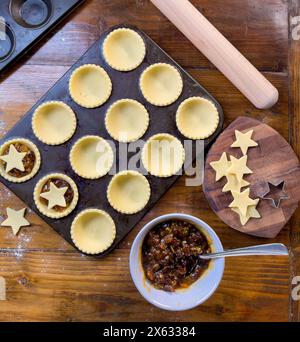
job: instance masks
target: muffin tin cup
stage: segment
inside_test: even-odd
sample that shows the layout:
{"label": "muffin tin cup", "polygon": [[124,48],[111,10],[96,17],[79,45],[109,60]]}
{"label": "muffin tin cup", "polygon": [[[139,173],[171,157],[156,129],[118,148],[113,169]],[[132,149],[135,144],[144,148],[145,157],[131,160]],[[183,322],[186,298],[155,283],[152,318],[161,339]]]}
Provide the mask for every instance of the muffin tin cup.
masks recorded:
{"label": "muffin tin cup", "polygon": [[17,23],[21,26],[28,29],[35,28],[39,28],[45,25],[50,19],[53,13],[53,6],[51,0],[10,0],[9,8],[11,16],[15,21]]}
{"label": "muffin tin cup", "polygon": [[[55,26],[70,13],[80,4],[85,0],[4,0],[0,0],[0,7],[0,27],[0,72],[6,69],[15,61],[29,50],[33,46]],[[5,25],[5,35],[2,31]],[[3,34],[5,39],[3,39]]]}
{"label": "muffin tin cup", "polygon": [[[117,228],[116,237],[111,247],[103,253],[94,257],[102,257],[111,252],[168,190],[181,175],[177,175],[167,178],[158,178],[150,175],[146,176],[151,188],[151,197],[145,208],[139,212],[131,215],[121,214],[111,207],[106,197],[106,193],[113,174],[109,173],[103,177],[95,180],[82,178],[74,172],[70,164],[69,157],[70,150],[76,141],[86,135],[97,135],[116,145],[115,157],[119,155],[120,147],[124,148],[124,143],[120,144],[111,138],[105,127],[105,115],[112,104],[121,99],[128,98],[140,102],[148,111],[150,118],[150,123],[148,129],[142,139],[146,141],[155,134],[166,133],[173,135],[183,143],[185,139],[176,128],[176,112],[180,104],[186,99],[193,96],[201,96],[213,102],[218,110],[220,119],[218,127],[213,135],[203,142],[206,151],[222,130],[223,124],[223,112],[221,106],[213,97],[154,42],[143,32],[133,26],[123,25],[111,28],[101,35],[100,39],[82,56],[52,88],[24,117],[3,139],[3,142],[13,137],[20,136],[32,140],[39,148],[42,158],[42,163],[40,171],[33,179],[21,185],[13,184],[1,178],[2,182],[19,197],[33,210],[40,215],[33,201],[33,190],[38,180],[49,173],[57,172],[64,173],[72,178],[78,186],[79,200],[76,209],[67,217],[58,220],[42,217],[46,222],[71,244],[74,246],[70,233],[70,228],[75,217],[82,211],[89,208],[104,210],[113,218]],[[31,126],[32,116],[36,108],[46,101],[63,101],[71,107],[77,116],[78,124],[76,132],[70,140],[59,146],[48,146],[39,141],[33,133]],[[69,93],[69,80],[74,70],[83,64],[96,64],[104,68],[111,78],[113,85],[113,90],[110,98],[105,104],[97,108],[91,109],[84,108],[74,102]],[[113,69],[104,60],[102,52],[103,41],[110,32],[119,27],[126,27],[135,30],[144,40],[147,51],[146,56],[142,64],[134,70],[129,72],[121,72]],[[138,85],[141,74],[147,67],[158,62],[171,64],[180,72],[184,85],[182,93],[176,102],[166,107],[157,107],[151,104],[144,98]],[[119,161],[117,157],[116,163],[117,171],[122,171],[119,167]],[[195,153],[196,142],[192,142]],[[127,156],[132,158],[132,153]]]}
{"label": "muffin tin cup", "polygon": [[3,62],[9,58],[14,51],[15,50],[16,38],[14,33],[10,27],[6,24],[2,22],[0,22],[1,37],[0,38],[0,63]]}

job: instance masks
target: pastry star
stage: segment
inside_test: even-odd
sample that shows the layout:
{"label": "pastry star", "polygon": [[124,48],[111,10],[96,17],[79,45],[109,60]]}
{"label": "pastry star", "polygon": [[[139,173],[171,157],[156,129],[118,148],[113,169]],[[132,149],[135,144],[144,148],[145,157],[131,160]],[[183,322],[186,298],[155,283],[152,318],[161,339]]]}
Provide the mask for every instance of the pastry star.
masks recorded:
{"label": "pastry star", "polygon": [[7,213],[7,219],[2,222],[1,225],[2,226],[6,226],[4,227],[11,226],[12,228],[14,236],[15,234],[16,236],[20,229],[20,228],[24,226],[29,226],[30,224],[24,217],[26,209],[27,208],[22,209],[18,211],[9,208],[6,209]]}
{"label": "pastry star", "polygon": [[39,195],[43,198],[47,200],[48,200],[48,209],[51,209],[56,206],[66,207],[66,201],[64,196],[66,192],[68,189],[68,187],[64,187],[60,188],[56,187],[51,181],[50,185],[50,189],[48,192],[42,193]]}
{"label": "pastry star", "polygon": [[223,177],[227,175],[227,171],[230,166],[231,166],[231,162],[229,161],[228,161],[226,153],[224,152],[221,157],[219,161],[211,162],[210,164],[212,168],[216,171],[216,181],[218,181]]}
{"label": "pastry star", "polygon": [[232,203],[228,206],[231,208],[238,208],[242,215],[245,216],[247,215],[247,210],[249,206],[251,206],[256,205],[256,201],[251,199],[249,196],[250,190],[251,189],[246,189],[246,190],[240,193],[236,192],[232,192],[232,195],[234,199]]}
{"label": "pastry star", "polygon": [[9,149],[9,153],[7,155],[1,156],[0,155],[0,159],[6,162],[6,170],[5,170],[7,173],[11,171],[11,170],[15,168],[22,172],[25,171],[24,165],[23,164],[23,160],[27,153],[25,152],[18,152],[14,146],[15,145],[11,144]]}
{"label": "pastry star", "polygon": [[243,155],[246,155],[248,151],[248,148],[258,146],[258,145],[255,141],[251,139],[253,132],[253,130],[248,131],[247,133],[243,133],[237,130],[235,132],[236,140],[231,146],[231,147],[236,148],[238,147],[241,148]]}
{"label": "pastry star", "polygon": [[227,182],[223,188],[222,191],[225,192],[231,191],[238,192],[244,187],[249,185],[249,182],[246,181],[242,179],[242,182],[238,181],[236,176],[232,174],[229,174],[225,177],[227,177]]}
{"label": "pastry star", "polygon": [[252,172],[247,166],[247,161],[248,157],[246,156],[241,157],[243,158],[238,159],[232,156],[230,156],[231,161],[231,165],[227,171],[228,171],[228,173],[236,175],[238,181],[241,182],[242,182],[244,174],[251,174]]}
{"label": "pastry star", "polygon": [[248,221],[252,218],[261,218],[261,216],[257,209],[256,209],[258,202],[259,204],[259,199],[255,199],[257,200],[254,200],[256,204],[248,207],[246,215],[244,216],[238,208],[232,208],[233,211],[237,213],[240,217],[241,224],[244,226],[245,225],[246,225]]}

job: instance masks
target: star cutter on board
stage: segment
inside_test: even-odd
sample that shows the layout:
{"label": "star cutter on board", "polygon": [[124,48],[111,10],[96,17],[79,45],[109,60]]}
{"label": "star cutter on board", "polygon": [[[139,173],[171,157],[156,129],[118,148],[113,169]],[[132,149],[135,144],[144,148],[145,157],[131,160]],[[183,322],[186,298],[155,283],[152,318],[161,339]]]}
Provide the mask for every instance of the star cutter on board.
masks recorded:
{"label": "star cutter on board", "polygon": [[267,181],[269,182],[267,182],[268,191],[260,197],[262,198],[260,199],[272,201],[271,202],[273,207],[276,208],[280,208],[281,202],[282,200],[286,200],[291,198],[290,197],[285,190],[285,181],[280,181],[276,183]]}

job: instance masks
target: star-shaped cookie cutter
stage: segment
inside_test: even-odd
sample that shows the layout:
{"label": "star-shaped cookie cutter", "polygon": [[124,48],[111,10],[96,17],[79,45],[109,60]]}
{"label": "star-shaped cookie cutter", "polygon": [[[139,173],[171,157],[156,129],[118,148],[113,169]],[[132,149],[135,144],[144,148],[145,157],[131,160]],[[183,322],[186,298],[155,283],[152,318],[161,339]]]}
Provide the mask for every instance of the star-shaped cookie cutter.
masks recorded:
{"label": "star-shaped cookie cutter", "polygon": [[[268,191],[260,197],[265,200],[269,200],[272,202],[272,206],[276,208],[279,208],[282,200],[290,199],[290,197],[285,190],[285,181],[281,181],[274,183],[275,182],[270,182],[268,181],[267,183]],[[280,196],[277,197],[279,198],[275,198],[270,195],[275,192],[280,192]]]}

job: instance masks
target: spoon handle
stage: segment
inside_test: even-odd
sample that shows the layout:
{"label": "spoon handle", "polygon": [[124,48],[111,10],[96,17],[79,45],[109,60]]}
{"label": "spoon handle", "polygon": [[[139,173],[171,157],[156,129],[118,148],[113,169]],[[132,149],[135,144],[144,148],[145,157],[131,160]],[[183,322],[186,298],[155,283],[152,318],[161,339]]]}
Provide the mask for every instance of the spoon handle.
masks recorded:
{"label": "spoon handle", "polygon": [[275,244],[268,244],[248,247],[229,250],[223,252],[200,255],[198,256],[202,259],[212,259],[224,257],[240,256],[261,255],[279,255],[283,256],[285,255],[289,255],[288,249],[285,245],[277,243],[273,243]]}

